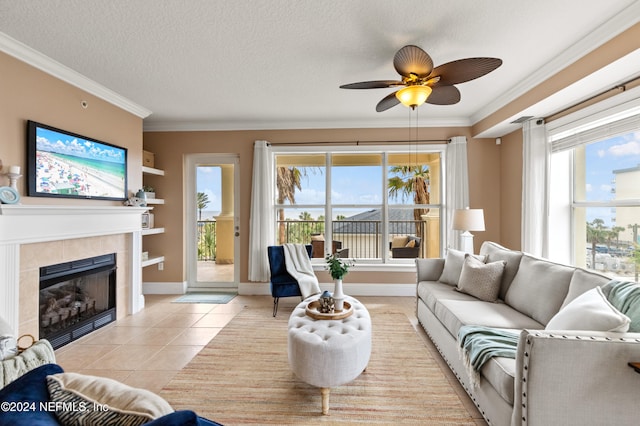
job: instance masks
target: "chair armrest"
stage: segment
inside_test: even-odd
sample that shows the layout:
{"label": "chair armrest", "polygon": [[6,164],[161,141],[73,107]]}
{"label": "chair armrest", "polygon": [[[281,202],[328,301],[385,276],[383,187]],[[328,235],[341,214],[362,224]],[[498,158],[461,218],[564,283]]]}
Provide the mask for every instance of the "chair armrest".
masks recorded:
{"label": "chair armrest", "polygon": [[627,425],[638,424],[640,412],[638,408],[637,393],[640,388],[640,376],[627,366],[628,362],[640,359],[640,333],[606,333],[600,332],[525,330],[521,333],[516,360],[516,369],[513,418],[511,423],[532,426],[555,424],[609,424],[614,417],[616,425]]}
{"label": "chair armrest", "polygon": [[443,269],[445,260],[442,258],[429,258],[425,259],[421,258],[416,259],[417,275],[417,282],[426,281],[437,281],[442,274]]}

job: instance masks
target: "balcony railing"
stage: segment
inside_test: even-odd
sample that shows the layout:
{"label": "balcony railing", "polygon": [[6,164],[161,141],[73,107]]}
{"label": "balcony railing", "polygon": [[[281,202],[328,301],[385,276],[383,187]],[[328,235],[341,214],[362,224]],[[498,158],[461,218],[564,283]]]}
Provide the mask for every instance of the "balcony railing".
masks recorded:
{"label": "balcony railing", "polygon": [[207,221],[197,221],[197,238],[198,260],[201,261],[215,261],[216,257],[216,221],[205,220]]}
{"label": "balcony railing", "polygon": [[[356,221],[338,220],[331,223],[333,240],[341,242],[342,248],[349,248],[349,257],[356,258],[382,258],[382,222],[373,220],[360,220]],[[313,235],[325,234],[324,229],[324,221],[312,220],[286,220],[277,222],[278,244],[292,243],[303,244],[309,244]],[[390,243],[395,236],[415,236],[425,240],[425,221],[406,220],[404,221],[389,221],[389,229],[393,231],[389,233],[388,239]],[[422,257],[425,243],[421,244],[420,257]]]}

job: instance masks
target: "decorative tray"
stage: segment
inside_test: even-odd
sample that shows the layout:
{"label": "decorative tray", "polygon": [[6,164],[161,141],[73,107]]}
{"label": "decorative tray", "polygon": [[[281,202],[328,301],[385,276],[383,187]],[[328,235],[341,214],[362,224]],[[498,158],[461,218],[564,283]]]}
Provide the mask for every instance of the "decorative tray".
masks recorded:
{"label": "decorative tray", "polygon": [[306,315],[318,320],[337,320],[346,318],[353,314],[354,309],[350,303],[344,300],[343,310],[339,312],[329,313],[322,313],[317,309],[321,306],[319,300],[316,300],[309,303],[306,308]]}

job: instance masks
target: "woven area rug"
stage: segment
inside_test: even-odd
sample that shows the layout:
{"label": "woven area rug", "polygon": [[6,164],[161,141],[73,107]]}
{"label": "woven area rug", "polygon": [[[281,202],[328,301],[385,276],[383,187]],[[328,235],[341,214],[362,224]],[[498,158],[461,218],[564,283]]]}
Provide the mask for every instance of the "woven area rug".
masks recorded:
{"label": "woven area rug", "polygon": [[322,416],[320,390],[299,380],[289,368],[287,356],[287,328],[288,316],[283,312],[274,319],[268,309],[247,308],[236,316],[193,360],[168,383],[160,393],[176,409],[190,409],[205,417],[227,425],[260,424],[296,424],[300,425],[357,423],[368,424],[476,425],[421,338],[416,332],[405,314],[398,312],[386,305],[368,306],[372,319],[373,341],[371,359],[366,371],[351,383],[331,389],[329,415]]}
{"label": "woven area rug", "polygon": [[237,294],[236,292],[231,293],[221,292],[209,293],[189,293],[179,297],[171,302],[174,303],[196,303],[219,304],[225,304],[232,300]]}

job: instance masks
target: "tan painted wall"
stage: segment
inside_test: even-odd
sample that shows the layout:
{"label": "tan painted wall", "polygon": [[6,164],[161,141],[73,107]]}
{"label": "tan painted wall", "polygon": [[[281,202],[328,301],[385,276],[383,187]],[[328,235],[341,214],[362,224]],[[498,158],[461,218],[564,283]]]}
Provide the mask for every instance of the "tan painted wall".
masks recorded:
{"label": "tan painted wall", "polygon": [[[238,154],[240,158],[240,223],[241,229],[240,246],[240,282],[248,282],[248,250],[251,179],[253,163],[253,143],[257,140],[266,140],[274,143],[391,140],[398,140],[406,137],[406,129],[331,129],[324,130],[213,131],[209,132],[145,132],[144,137],[144,149],[154,152],[156,167],[165,170],[165,177],[144,178],[157,187],[158,196],[165,199],[165,205],[156,208],[156,226],[163,226],[167,229],[164,234],[145,237],[145,250],[165,256],[164,270],[160,271],[155,268],[145,268],[143,278],[145,282],[182,282],[187,278],[184,262],[184,196],[183,155],[193,153],[211,153]],[[476,234],[476,250],[484,239],[499,241],[500,233],[500,207],[499,203],[500,169],[499,147],[495,146],[494,140],[468,139],[468,148],[470,161],[471,207],[484,208],[487,221],[487,231]],[[415,273],[354,272],[349,273],[349,282],[385,283],[390,282],[410,283],[415,282]],[[469,128],[422,128],[420,132],[420,139],[446,139],[460,135],[470,137]],[[323,274],[319,274],[321,282],[331,281]]]}
{"label": "tan painted wall", "polygon": [[500,226],[501,233],[499,242],[506,247],[517,250],[521,250],[521,222],[522,200],[522,179],[523,157],[522,151],[523,143],[522,130],[518,130],[502,137],[500,163],[501,174],[502,178],[499,185],[501,197],[500,202],[501,219]]}
{"label": "tan painted wall", "polygon": [[[141,177],[142,119],[86,92],[47,74],[0,51],[0,158],[5,166],[18,165],[26,172],[26,121],[31,120],[123,147],[128,148],[128,184],[130,189],[138,189],[141,185]],[[21,195],[23,204],[62,204],[121,205],[120,201],[58,199],[39,197],[26,197],[27,182],[25,176],[18,181],[18,188]],[[89,106],[85,110],[81,105],[82,100],[87,101]],[[9,184],[1,176],[0,183],[4,185]]]}

